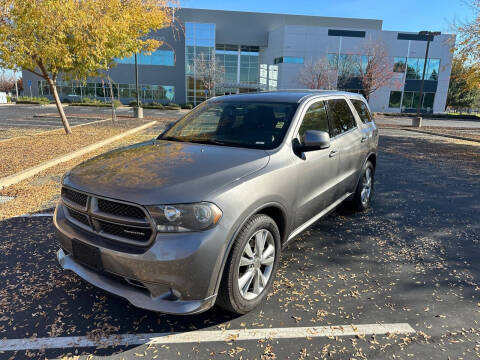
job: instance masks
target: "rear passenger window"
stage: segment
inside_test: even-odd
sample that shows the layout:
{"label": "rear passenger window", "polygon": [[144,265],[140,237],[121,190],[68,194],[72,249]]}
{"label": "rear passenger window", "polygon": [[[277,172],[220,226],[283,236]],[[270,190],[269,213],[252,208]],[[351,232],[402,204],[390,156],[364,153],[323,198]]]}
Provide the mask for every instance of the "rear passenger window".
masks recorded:
{"label": "rear passenger window", "polygon": [[301,125],[299,131],[299,137],[302,144],[304,143],[304,135],[307,130],[313,130],[329,132],[329,128],[325,105],[325,104],[322,100],[311,105],[308,109],[304,117]]}
{"label": "rear passenger window", "polygon": [[355,108],[359,116],[363,123],[367,123],[372,121],[372,117],[370,112],[367,106],[363,101],[351,99],[351,101]]}
{"label": "rear passenger window", "polygon": [[335,99],[333,100],[328,100],[327,103],[328,111],[328,115],[331,121],[332,129],[332,137],[336,136],[340,134],[356,127],[355,119],[345,99]]}

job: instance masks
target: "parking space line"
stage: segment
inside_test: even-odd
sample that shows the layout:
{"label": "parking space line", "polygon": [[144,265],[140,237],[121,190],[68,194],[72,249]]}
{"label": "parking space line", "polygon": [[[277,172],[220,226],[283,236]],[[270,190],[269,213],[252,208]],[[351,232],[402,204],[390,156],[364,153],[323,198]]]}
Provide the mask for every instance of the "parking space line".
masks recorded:
{"label": "parking space line", "polygon": [[416,332],[408,323],[394,323],[391,324],[336,325],[332,326],[275,328],[259,329],[215,330],[199,330],[190,332],[176,333],[128,334],[113,335],[94,340],[86,336],[43,338],[11,339],[0,340],[0,351],[19,351],[26,350],[79,348],[103,346],[120,346],[154,344],[172,344],[218,342],[241,341],[251,340],[270,339],[317,338],[323,337],[350,336],[372,334],[404,334]]}

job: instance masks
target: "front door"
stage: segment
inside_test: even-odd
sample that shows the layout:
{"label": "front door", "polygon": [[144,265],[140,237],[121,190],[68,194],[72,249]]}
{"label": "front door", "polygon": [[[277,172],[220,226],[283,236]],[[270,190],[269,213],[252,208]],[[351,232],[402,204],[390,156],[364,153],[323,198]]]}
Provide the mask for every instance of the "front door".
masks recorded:
{"label": "front door", "polygon": [[[338,174],[339,160],[338,153],[336,149],[336,142],[332,140],[330,148],[320,150],[304,152],[295,156],[296,168],[299,180],[298,184],[296,202],[295,228],[297,228],[315,216],[335,201],[336,187],[336,183]],[[304,140],[304,135],[307,130],[316,130],[329,132],[329,126],[324,101],[317,101],[308,107],[298,131],[297,140],[302,144]]]}

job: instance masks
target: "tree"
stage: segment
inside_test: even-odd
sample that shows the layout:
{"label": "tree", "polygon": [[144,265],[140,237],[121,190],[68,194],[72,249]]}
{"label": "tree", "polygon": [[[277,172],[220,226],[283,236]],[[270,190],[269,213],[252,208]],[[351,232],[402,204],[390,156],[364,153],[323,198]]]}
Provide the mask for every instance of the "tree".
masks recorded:
{"label": "tree", "polygon": [[359,75],[362,87],[362,92],[366,99],[369,100],[371,94],[377,90],[389,84],[394,75],[392,63],[389,60],[388,53],[384,44],[379,41],[368,41],[363,47],[363,52],[364,56],[358,56],[353,58],[356,59],[355,66],[356,71]]}
{"label": "tree", "polygon": [[4,71],[0,73],[0,91],[5,92],[11,92],[15,90],[15,79],[12,74],[10,74],[5,71]]}
{"label": "tree", "polygon": [[225,68],[217,61],[207,58],[203,53],[196,56],[193,60],[193,64],[195,71],[196,78],[200,81],[204,89],[208,90],[208,95],[212,96],[216,86],[222,85],[224,78]]}
{"label": "tree", "polygon": [[307,62],[303,65],[299,73],[299,82],[304,86],[309,89],[322,89],[329,90],[336,89],[336,83],[337,71],[333,65],[329,62],[327,58],[321,58],[314,62],[313,61]]}
{"label": "tree", "polygon": [[470,108],[473,104],[478,94],[478,90],[469,83],[469,79],[472,65],[467,64],[463,57],[458,55],[454,57],[452,64],[452,68],[446,106],[457,110],[461,108]]}
{"label": "tree", "polygon": [[467,82],[470,87],[475,87],[480,88],[480,0],[471,0],[470,4],[473,14],[472,20],[457,27],[457,40],[456,47],[457,57],[461,58],[463,61],[471,65],[468,68],[468,75],[466,78]]}
{"label": "tree", "polygon": [[168,26],[172,21],[170,2],[165,0],[0,0],[0,67],[25,69],[45,79],[49,86],[67,134],[72,132],[62,107],[56,87],[56,82],[60,74],[63,79],[83,80],[91,76],[100,76],[114,64],[114,59],[128,57],[139,51],[151,52],[161,45],[161,41],[145,38],[150,32]]}

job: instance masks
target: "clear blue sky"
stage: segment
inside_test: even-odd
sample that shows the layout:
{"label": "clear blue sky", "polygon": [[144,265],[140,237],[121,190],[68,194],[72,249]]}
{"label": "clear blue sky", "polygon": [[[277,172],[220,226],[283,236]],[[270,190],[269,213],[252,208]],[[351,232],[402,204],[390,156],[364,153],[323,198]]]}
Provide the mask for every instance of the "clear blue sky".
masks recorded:
{"label": "clear blue sky", "polygon": [[355,0],[241,0],[182,0],[180,4],[184,7],[229,10],[296,14],[341,17],[351,17],[379,19],[384,21],[383,26],[384,30],[420,31],[425,30],[439,31],[452,33],[452,23],[457,22],[463,22],[472,16],[472,12],[466,4],[469,0]]}

